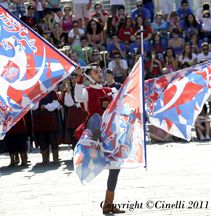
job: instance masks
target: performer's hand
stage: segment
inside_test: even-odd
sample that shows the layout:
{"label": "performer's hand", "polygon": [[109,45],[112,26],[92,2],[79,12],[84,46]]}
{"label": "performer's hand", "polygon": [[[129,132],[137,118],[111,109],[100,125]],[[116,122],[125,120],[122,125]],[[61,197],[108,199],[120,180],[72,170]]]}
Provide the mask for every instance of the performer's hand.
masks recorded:
{"label": "performer's hand", "polygon": [[80,67],[80,65],[79,63],[75,69],[75,72],[79,75],[77,76],[82,76],[83,75],[83,71]]}
{"label": "performer's hand", "polygon": [[41,110],[45,109],[45,105],[41,105],[40,109],[41,107]]}

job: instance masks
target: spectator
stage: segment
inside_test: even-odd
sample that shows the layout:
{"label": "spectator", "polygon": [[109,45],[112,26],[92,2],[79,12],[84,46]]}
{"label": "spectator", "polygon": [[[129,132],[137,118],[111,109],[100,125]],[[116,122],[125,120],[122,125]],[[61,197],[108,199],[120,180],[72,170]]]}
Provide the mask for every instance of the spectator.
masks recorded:
{"label": "spectator", "polygon": [[70,51],[69,54],[70,59],[74,61],[76,63],[81,65],[79,66],[85,67],[83,66],[87,66],[86,62],[83,61],[78,59],[78,55],[77,55],[76,51],[72,50],[74,51]]}
{"label": "spectator", "polygon": [[168,142],[173,141],[172,136],[173,135],[169,134],[162,129],[152,125],[151,127],[152,129],[152,133],[150,133],[150,138],[153,139],[152,142],[160,141],[161,142]]}
{"label": "spectator", "polygon": [[188,62],[184,62],[182,65],[182,68],[181,69],[189,68],[190,66]]}
{"label": "spectator", "polygon": [[27,10],[27,11],[26,15],[25,15],[20,18],[21,20],[22,21],[27,25],[32,28],[35,24],[36,22],[36,20],[34,16],[33,17],[34,11],[34,7],[32,5],[28,5]]}
{"label": "spectator", "polygon": [[163,68],[161,71],[161,75],[163,76],[169,74],[169,72],[168,68]]}
{"label": "spectator", "polygon": [[[3,6],[7,11],[9,9],[8,0],[0,0],[0,5]],[[3,140],[2,143],[4,142]],[[1,141],[0,140],[0,142],[1,142]]]}
{"label": "spectator", "polygon": [[167,47],[166,50],[163,55],[163,64],[165,68],[168,68],[169,72],[170,73],[171,73],[178,70],[178,59],[177,59],[173,49],[171,47]]}
{"label": "spectator", "polygon": [[181,3],[181,8],[178,8],[176,11],[178,15],[179,18],[181,18],[179,19],[183,21],[188,13],[192,13],[193,14],[192,8],[191,10],[188,6],[188,1],[186,0],[182,0]]}
{"label": "spectator", "polygon": [[152,42],[152,48],[156,50],[157,50],[159,59],[162,60],[163,56],[163,53],[166,49],[166,44],[164,44],[161,40],[161,36],[159,32],[154,34],[153,33]]}
{"label": "spectator", "polygon": [[98,64],[102,70],[105,66],[104,61],[103,62],[100,58],[100,52],[97,50],[93,50],[92,55],[92,61]]}
{"label": "spectator", "polygon": [[143,31],[144,29],[143,36],[143,41],[145,41],[146,42],[148,46],[150,46],[152,35],[152,31],[149,25],[145,24],[143,21],[143,19],[141,15],[137,15],[135,19],[135,27],[133,29],[133,33],[132,33],[134,36],[135,32],[138,32],[136,31],[141,30],[141,26],[143,26]]}
{"label": "spectator", "polygon": [[65,38],[65,34],[62,32],[60,23],[56,22],[55,24],[54,22],[54,32],[51,33],[50,38],[50,43],[56,47],[58,47],[59,42],[60,43],[64,44]]}
{"label": "spectator", "polygon": [[159,60],[157,51],[154,49],[153,48],[150,52],[149,59],[146,63],[146,67],[148,70],[148,74],[152,76],[155,76],[156,77],[161,75],[161,72],[163,68],[163,62],[160,60]]}
{"label": "spectator", "polygon": [[120,5],[118,8],[118,13],[116,13],[114,17],[115,17],[116,23],[116,27],[117,25],[118,29],[122,28],[125,22],[125,18],[128,16],[129,16],[125,11],[125,7],[124,5]]}
{"label": "spectator", "polygon": [[46,1],[44,0],[34,0],[34,4],[33,4],[35,7],[34,16],[36,20],[36,24],[39,24],[41,22],[45,15],[44,16],[44,11],[46,8]]}
{"label": "spectator", "polygon": [[107,20],[105,24],[104,31],[103,29],[103,33],[104,43],[105,41],[107,45],[111,44],[112,42],[111,36],[113,33],[117,33],[117,29],[116,22],[115,18],[113,16],[109,16],[107,19]]}
{"label": "spectator", "polygon": [[136,2],[136,6],[137,8],[132,11],[131,17],[135,25],[135,19],[137,15],[141,15],[143,19],[144,23],[149,23],[150,21],[151,16],[149,10],[143,7],[144,5],[143,6],[143,1],[141,0],[137,0]]}
{"label": "spectator", "polygon": [[191,51],[191,45],[188,43],[187,42],[184,46],[184,48],[182,54],[179,58],[179,63],[181,68],[183,63],[184,62],[188,62],[190,66],[196,65],[197,63],[197,56],[193,53]]}
{"label": "spectator", "polygon": [[120,52],[114,52],[113,57],[114,55],[114,61],[113,59],[110,63],[109,61],[108,68],[109,68],[113,71],[114,75],[114,78],[115,82],[120,82],[122,85],[125,80],[127,76],[128,67],[127,62],[126,60],[122,59],[121,60],[121,56]]}
{"label": "spectator", "polygon": [[164,21],[167,21],[170,13],[173,11],[173,0],[160,0],[161,4],[162,13],[164,16]]}
{"label": "spectator", "polygon": [[125,45],[124,45],[121,43],[119,43],[119,38],[117,33],[115,33],[112,35],[112,39],[113,43],[108,46],[107,49],[107,54],[106,59],[111,61],[113,60],[113,56],[114,52],[118,51],[119,53],[120,51],[121,58],[126,59],[126,50]]}
{"label": "spectator", "polygon": [[143,0],[143,6],[144,4],[143,8],[145,8],[149,10],[151,17],[150,23],[151,22],[155,21],[154,20],[154,5],[153,0]]}
{"label": "spectator", "polygon": [[91,15],[92,20],[93,19],[97,19],[101,25],[103,27],[104,27],[107,17],[108,19],[109,13],[102,8],[102,4],[100,2],[96,2],[98,3],[95,3],[94,7],[95,11],[96,12]]}
{"label": "spectator", "polygon": [[106,80],[104,85],[102,86],[107,87],[113,88],[113,87],[117,89],[118,91],[121,87],[121,84],[114,81],[114,72],[113,72],[110,68],[106,69]]}
{"label": "spectator", "polygon": [[[81,45],[76,45],[71,48],[76,51],[78,56],[79,60],[81,60],[87,63],[88,64],[90,62],[92,62],[92,54],[93,50],[92,47],[88,46],[88,41],[86,36],[84,34],[82,37],[81,35],[80,42],[81,40]],[[86,52],[82,50],[84,48],[87,47],[90,49],[87,51],[88,63],[86,57]]]}
{"label": "spectator", "polygon": [[206,10],[203,13],[202,24],[201,22],[202,26],[200,34],[200,36],[203,40],[203,42],[206,42],[211,43],[211,18],[210,11]]}
{"label": "spectator", "polygon": [[[187,0],[188,4],[188,6],[192,11],[194,9],[194,5],[193,7],[194,1],[192,0]],[[183,0],[177,0],[175,1],[176,7],[176,9],[180,8]]]}
{"label": "spectator", "polygon": [[88,24],[87,27],[87,36],[90,47],[91,45],[93,49],[97,49],[101,51],[106,50],[106,47],[102,44],[104,44],[103,36],[103,32],[100,24],[97,20],[93,19],[91,19]]}
{"label": "spectator", "polygon": [[158,32],[161,36],[161,41],[167,45],[167,30],[166,25],[167,25],[166,21],[163,21],[163,15],[161,13],[157,13],[155,17],[155,21],[151,23],[152,34],[153,33],[154,33]]}
{"label": "spectator", "polygon": [[172,39],[168,41],[168,47],[172,47],[172,48],[174,51],[177,58],[182,54],[182,51],[185,43],[184,40],[185,39],[179,38],[179,32],[178,28],[174,28],[172,31],[173,38]]}
{"label": "spectator", "polygon": [[35,24],[32,29],[36,32],[42,37],[45,36],[43,34],[43,30],[41,26],[37,24]]}
{"label": "spectator", "polygon": [[112,17],[113,15],[114,17],[117,11],[117,8],[119,12],[119,6],[121,6],[125,5],[124,0],[110,0],[111,10]]}
{"label": "spectator", "polygon": [[68,44],[71,44],[72,46],[72,47],[76,45],[81,45],[80,41],[80,37],[85,34],[84,30],[79,28],[79,22],[78,20],[74,20],[72,23],[73,28],[68,34]]}
{"label": "spectator", "polygon": [[54,13],[56,13],[60,20],[63,16],[62,9],[61,10],[60,0],[46,0],[47,4],[48,2],[48,8],[51,10],[53,19],[54,17]]}
{"label": "spectator", "polygon": [[202,40],[199,39],[199,36],[196,32],[192,32],[190,36],[190,39],[189,43],[191,44],[192,52],[193,54],[194,52],[197,56],[200,52],[201,54],[201,48]]}
{"label": "spectator", "polygon": [[170,15],[170,18],[168,22],[167,21],[166,29],[167,27],[169,34],[170,32],[169,39],[172,39],[173,37],[172,32],[174,28],[178,28],[180,35],[179,33],[179,38],[183,38],[183,34],[182,36],[183,30],[183,21],[181,20],[180,19],[177,15],[177,12],[176,11],[172,11]]}
{"label": "spectator", "polygon": [[82,18],[84,18],[85,25],[86,27],[89,21],[90,14],[89,14],[92,3],[92,0],[76,0],[75,2],[74,0],[75,10],[76,17],[79,23],[79,28],[82,28]]}
{"label": "spectator", "polygon": [[192,32],[197,32],[198,34],[198,32],[201,28],[201,24],[200,24],[197,22],[195,17],[194,14],[190,13],[188,13],[185,18],[184,21],[184,29],[186,36],[185,38],[186,42],[190,40],[190,36]]}
{"label": "spectator", "polygon": [[[12,12],[18,19],[20,14],[21,17],[25,15],[26,11],[24,4],[24,3],[28,1],[26,0],[10,0],[11,3],[13,3],[12,6]],[[33,4],[33,2],[29,1],[30,4]]]}
{"label": "spectator", "polygon": [[203,12],[207,10],[210,11],[210,16],[211,14],[211,6],[210,8],[209,2],[207,2],[203,4],[201,9],[200,7],[196,12],[196,17],[198,21],[202,21],[203,13]]}
{"label": "spectator", "polygon": [[211,60],[211,52],[209,52],[208,43],[204,42],[203,44],[202,42],[202,53],[200,53],[197,57],[197,63],[199,63],[204,59]]}
{"label": "spectator", "polygon": [[126,16],[125,22],[123,26],[119,31],[119,34],[120,42],[124,44],[126,48],[127,53],[129,50],[129,48],[132,42],[134,42],[134,37],[132,35],[133,30],[132,23],[132,18],[128,16],[127,18]]}

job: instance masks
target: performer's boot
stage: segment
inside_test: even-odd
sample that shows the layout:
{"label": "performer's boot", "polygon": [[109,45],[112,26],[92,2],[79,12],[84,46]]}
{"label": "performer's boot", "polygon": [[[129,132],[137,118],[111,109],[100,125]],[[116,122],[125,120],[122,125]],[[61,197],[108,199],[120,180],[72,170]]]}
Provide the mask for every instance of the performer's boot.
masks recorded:
{"label": "performer's boot", "polygon": [[15,152],[14,156],[15,154],[15,164],[19,164],[20,163],[19,154],[18,152]]}
{"label": "performer's boot", "polygon": [[92,140],[98,141],[97,140],[101,141],[101,130],[99,129],[95,129],[93,132]]}
{"label": "performer's boot", "polygon": [[15,165],[14,154],[10,154],[10,159],[11,161],[9,165],[7,166],[10,167],[16,166]]}
{"label": "performer's boot", "polygon": [[21,154],[21,161],[22,161],[21,165],[23,166],[27,166],[27,161],[25,155],[25,153],[21,153],[20,156]]}
{"label": "performer's boot", "polygon": [[24,153],[25,159],[27,163],[28,163],[32,162],[28,160],[28,152],[26,150]]}
{"label": "performer's boot", "polygon": [[41,151],[42,157],[42,164],[46,164],[47,163],[47,159],[46,150],[45,151]]}
{"label": "performer's boot", "polygon": [[53,163],[56,164],[58,163],[58,149],[54,150],[52,150],[53,154]]}
{"label": "performer's boot", "polygon": [[114,192],[108,191],[106,191],[106,195],[105,200],[103,207],[103,214],[107,214],[111,212],[114,213],[125,213],[125,211],[123,210],[117,209],[119,208],[114,207],[113,202],[114,196]]}

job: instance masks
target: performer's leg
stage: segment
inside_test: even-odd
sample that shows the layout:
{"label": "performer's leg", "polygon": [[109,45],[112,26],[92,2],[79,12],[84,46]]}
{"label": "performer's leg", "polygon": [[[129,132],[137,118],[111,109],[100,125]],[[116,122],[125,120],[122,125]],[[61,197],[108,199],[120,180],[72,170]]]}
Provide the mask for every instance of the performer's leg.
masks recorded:
{"label": "performer's leg", "polygon": [[48,134],[48,139],[50,144],[51,144],[53,156],[53,163],[57,164],[58,162],[58,151],[57,136],[57,132],[53,131],[49,131]]}
{"label": "performer's leg", "polygon": [[16,139],[17,140],[18,152],[20,153],[21,157],[21,163],[22,161],[21,165],[23,166],[27,166],[27,164],[25,156],[25,152],[24,139],[24,135],[26,134],[22,133],[19,133],[21,134],[17,134]]}
{"label": "performer's leg", "polygon": [[107,182],[107,191],[109,191],[114,192],[115,190],[116,185],[117,183],[118,177],[120,170],[121,169],[112,169],[114,170],[109,170],[109,174]]}
{"label": "performer's leg", "polygon": [[7,140],[9,152],[10,158],[10,164],[7,166],[10,167],[15,166],[14,154],[15,152],[15,147],[14,142],[15,144],[15,139],[13,139],[13,135],[12,134],[8,134],[7,136]]}
{"label": "performer's leg", "polygon": [[47,162],[46,147],[46,132],[44,131],[39,131],[38,133],[37,131],[38,141],[40,146],[42,157],[42,164],[46,164]]}

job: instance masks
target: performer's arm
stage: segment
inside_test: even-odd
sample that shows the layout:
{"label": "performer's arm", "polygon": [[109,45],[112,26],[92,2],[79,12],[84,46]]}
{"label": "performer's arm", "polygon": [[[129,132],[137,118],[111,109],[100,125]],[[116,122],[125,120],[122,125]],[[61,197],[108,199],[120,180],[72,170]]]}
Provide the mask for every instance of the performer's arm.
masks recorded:
{"label": "performer's arm", "polygon": [[51,103],[47,103],[49,104],[45,105],[45,109],[47,109],[49,111],[54,111],[55,109],[59,109],[60,108],[60,104],[58,100],[53,100],[53,102]]}
{"label": "performer's arm", "polygon": [[35,104],[32,108],[32,110],[35,110],[39,108],[39,102]]}

